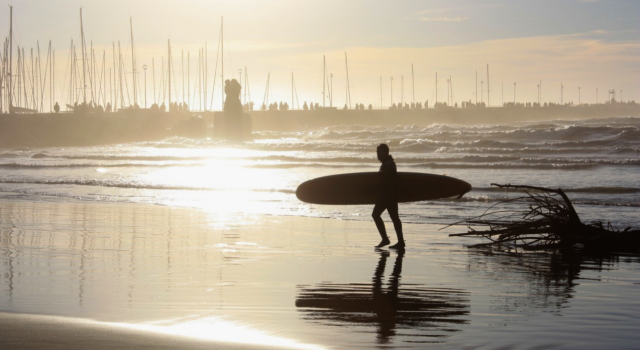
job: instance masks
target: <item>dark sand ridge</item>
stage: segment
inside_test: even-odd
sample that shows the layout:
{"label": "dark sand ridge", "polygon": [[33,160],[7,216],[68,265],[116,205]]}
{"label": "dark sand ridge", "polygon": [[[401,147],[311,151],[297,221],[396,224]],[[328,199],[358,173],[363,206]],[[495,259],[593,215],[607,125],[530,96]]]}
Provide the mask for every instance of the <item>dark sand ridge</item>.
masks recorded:
{"label": "dark sand ridge", "polygon": [[253,349],[277,349],[281,347],[230,343],[226,342],[213,342],[209,340],[164,334],[158,332],[134,329],[121,324],[113,324],[96,322],[88,320],[49,316],[4,313],[0,313],[0,326],[1,348],[6,349],[37,350],[56,350],[91,349],[95,350],[110,349],[130,349],[134,350],[157,349],[183,349],[187,350],[204,349],[228,350]]}
{"label": "dark sand ridge", "polygon": [[[158,140],[171,136],[204,137],[212,135],[211,128],[214,112],[163,113],[145,110],[126,110],[115,113],[94,113],[28,114],[0,115],[0,148],[13,147],[43,147],[80,146]],[[324,110],[250,111],[254,131],[287,131],[310,130],[337,125],[388,126],[399,125],[429,125],[433,123],[463,125],[490,123],[508,123],[524,121],[539,121],[560,119],[573,120],[577,119],[640,116],[640,104],[632,103],[623,104],[606,104],[574,107],[564,106],[543,107],[465,108],[444,108],[421,110]]]}

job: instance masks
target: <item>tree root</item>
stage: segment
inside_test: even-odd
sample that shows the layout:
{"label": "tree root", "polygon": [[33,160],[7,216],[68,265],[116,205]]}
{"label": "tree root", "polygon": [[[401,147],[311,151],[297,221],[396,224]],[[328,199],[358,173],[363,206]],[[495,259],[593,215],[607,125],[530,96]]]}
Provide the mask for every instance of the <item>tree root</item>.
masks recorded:
{"label": "tree root", "polygon": [[[623,230],[614,230],[609,222],[606,227],[602,222],[582,223],[568,196],[560,189],[553,189],[541,187],[508,184],[504,185],[492,183],[495,187],[525,191],[525,195],[500,202],[488,208],[482,215],[454,223],[448,226],[464,224],[468,227],[468,232],[448,235],[453,236],[480,237],[487,239],[491,242],[476,244],[470,247],[479,247],[497,245],[509,245],[529,249],[568,248],[581,243],[586,249],[613,250],[635,252],[640,251],[640,230],[631,230],[631,226]],[[527,208],[523,210],[508,209],[498,210],[500,205],[517,201],[526,202]],[[485,227],[485,230],[477,230],[478,227]]]}

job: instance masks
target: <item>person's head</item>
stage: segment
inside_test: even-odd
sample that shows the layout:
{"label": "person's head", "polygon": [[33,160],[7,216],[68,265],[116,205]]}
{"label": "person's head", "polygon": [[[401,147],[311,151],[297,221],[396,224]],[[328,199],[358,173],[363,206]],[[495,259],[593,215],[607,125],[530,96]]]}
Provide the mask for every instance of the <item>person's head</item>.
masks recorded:
{"label": "person's head", "polygon": [[388,146],[385,144],[380,144],[377,148],[377,156],[378,160],[382,162],[386,160],[389,156],[390,151]]}

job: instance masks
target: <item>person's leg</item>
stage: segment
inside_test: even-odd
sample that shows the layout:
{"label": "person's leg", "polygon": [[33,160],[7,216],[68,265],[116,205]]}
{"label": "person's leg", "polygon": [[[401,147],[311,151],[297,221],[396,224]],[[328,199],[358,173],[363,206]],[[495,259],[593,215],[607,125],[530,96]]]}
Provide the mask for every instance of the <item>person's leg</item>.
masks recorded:
{"label": "person's leg", "polygon": [[381,242],[375,247],[379,248],[390,244],[389,238],[388,238],[383,220],[382,221],[381,215],[386,208],[386,200],[379,200],[374,207],[372,214],[373,219],[375,223],[381,237]]}
{"label": "person's leg", "polygon": [[389,214],[392,220],[396,234],[398,239],[398,243],[389,248],[405,248],[405,243],[402,228],[402,224],[400,218],[399,219],[398,202],[391,200],[388,202],[387,209]]}

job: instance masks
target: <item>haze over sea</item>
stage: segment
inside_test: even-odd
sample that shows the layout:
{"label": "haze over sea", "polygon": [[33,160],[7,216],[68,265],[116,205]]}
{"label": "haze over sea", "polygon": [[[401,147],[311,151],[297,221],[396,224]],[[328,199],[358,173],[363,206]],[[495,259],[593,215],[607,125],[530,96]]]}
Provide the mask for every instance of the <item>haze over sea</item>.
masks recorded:
{"label": "haze over sea", "polygon": [[[638,348],[640,261],[637,255],[542,252],[517,254],[508,251],[467,249],[472,239],[448,237],[448,233],[465,231],[464,225],[437,231],[445,225],[483,213],[490,205],[519,194],[490,187],[491,182],[564,188],[584,222],[601,219],[619,229],[637,225],[640,212],[640,117],[618,118],[500,124],[370,127],[337,125],[317,130],[254,133],[254,141],[239,143],[210,139],[170,138],[159,141],[86,147],[2,149],[0,157],[0,311],[75,317],[107,322],[116,327],[225,342],[299,348],[565,348]],[[372,206],[319,206],[298,202],[294,190],[303,181],[323,175],[379,170],[374,148],[383,141],[389,145],[400,171],[445,174],[471,182],[473,190],[462,198],[400,204],[400,214],[405,226],[408,248],[405,254],[372,249],[379,239],[370,215]],[[386,212],[383,216],[393,238],[392,227]]]}

